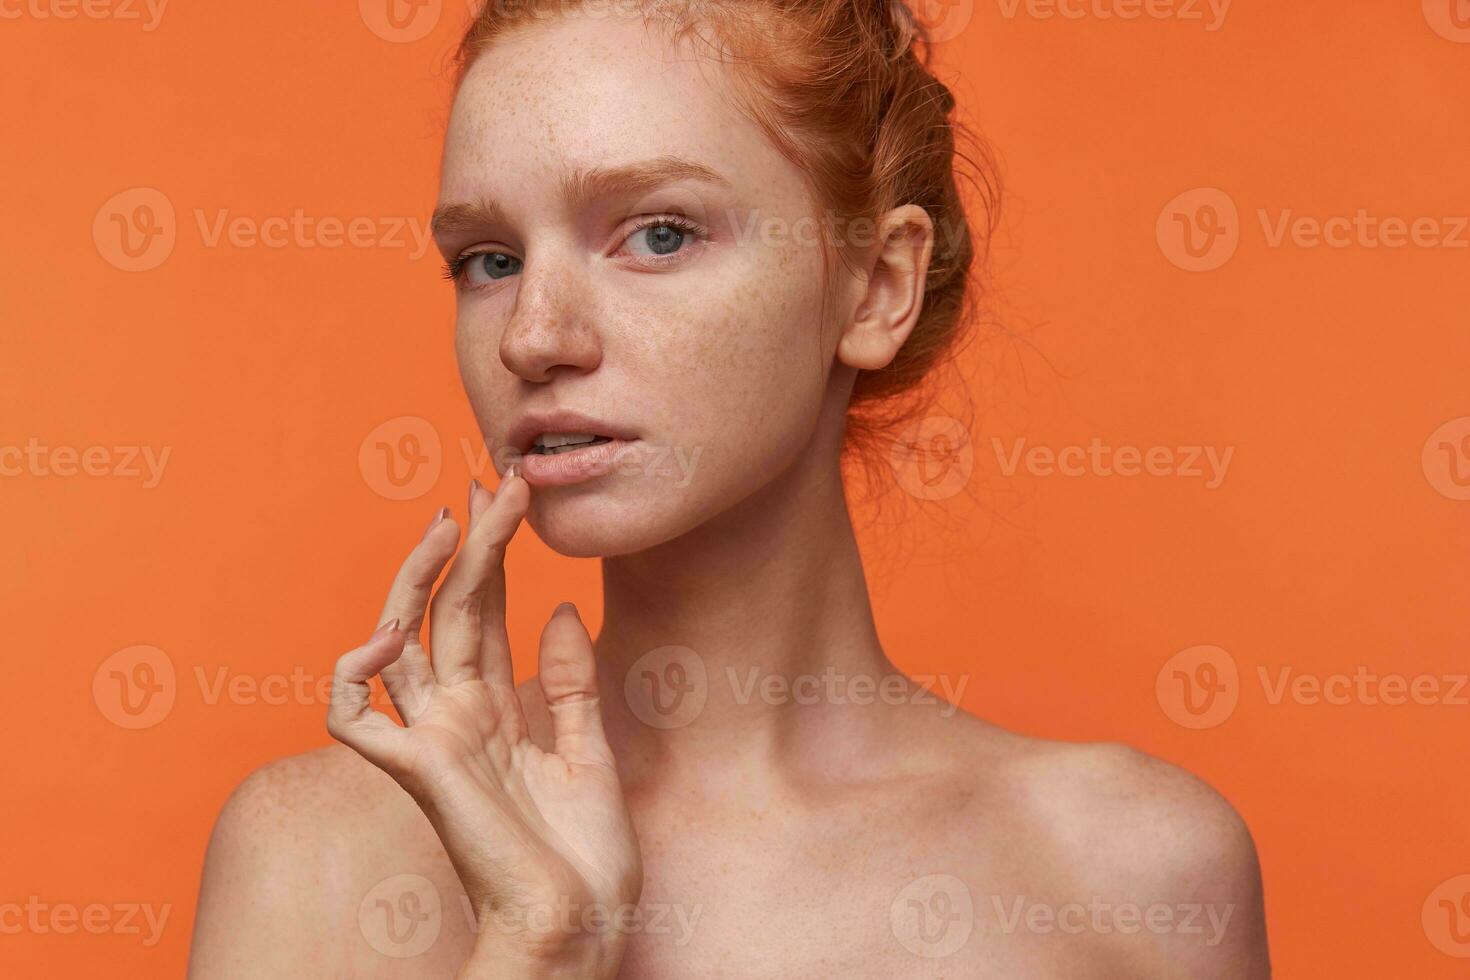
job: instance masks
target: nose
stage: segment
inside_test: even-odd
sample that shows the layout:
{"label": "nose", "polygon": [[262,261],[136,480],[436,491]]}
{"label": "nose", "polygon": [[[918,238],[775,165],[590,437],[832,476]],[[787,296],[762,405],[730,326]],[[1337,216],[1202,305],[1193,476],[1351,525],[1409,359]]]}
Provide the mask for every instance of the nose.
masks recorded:
{"label": "nose", "polygon": [[499,346],[499,355],[504,365],[513,373],[530,382],[548,382],[559,373],[585,373],[597,368],[602,356],[601,340],[587,317],[592,304],[584,302],[576,285],[579,276],[550,262],[540,263],[534,270],[529,262],[523,267],[515,305]]}

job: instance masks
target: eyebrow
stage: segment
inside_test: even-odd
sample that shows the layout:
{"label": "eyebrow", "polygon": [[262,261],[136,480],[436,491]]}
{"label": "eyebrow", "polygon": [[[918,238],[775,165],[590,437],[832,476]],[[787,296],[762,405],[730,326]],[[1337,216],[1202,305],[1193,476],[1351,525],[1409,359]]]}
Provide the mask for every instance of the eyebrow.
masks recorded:
{"label": "eyebrow", "polygon": [[[717,171],[703,164],[677,156],[663,156],[619,167],[595,167],[574,172],[560,180],[562,196],[575,207],[581,207],[599,198],[645,192],[665,184],[683,180],[693,180],[729,187],[731,182]],[[474,203],[448,204],[435,209],[430,221],[431,232],[437,236],[468,227],[507,223],[504,210],[492,200],[486,198]]]}

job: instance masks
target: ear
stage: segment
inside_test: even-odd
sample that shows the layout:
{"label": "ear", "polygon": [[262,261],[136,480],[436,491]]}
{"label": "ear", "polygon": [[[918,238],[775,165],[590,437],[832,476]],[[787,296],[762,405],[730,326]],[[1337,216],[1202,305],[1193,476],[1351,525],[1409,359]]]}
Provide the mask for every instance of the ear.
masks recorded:
{"label": "ear", "polygon": [[878,370],[890,364],[912,330],[921,311],[927,272],[934,244],[933,222],[926,211],[917,205],[906,205],[887,212],[877,223],[874,244],[867,257],[867,280],[864,294],[838,344],[837,355],[842,364],[862,370]]}

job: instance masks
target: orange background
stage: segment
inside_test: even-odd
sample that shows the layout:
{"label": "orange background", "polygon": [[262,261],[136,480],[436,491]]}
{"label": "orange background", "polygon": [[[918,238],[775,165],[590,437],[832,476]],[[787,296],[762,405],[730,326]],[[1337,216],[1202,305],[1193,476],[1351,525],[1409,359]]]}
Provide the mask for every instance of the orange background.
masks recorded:
{"label": "orange background", "polygon": [[[1470,415],[1470,248],[1271,246],[1258,215],[1465,216],[1470,165],[1470,45],[1437,35],[1417,1],[1234,3],[1217,31],[1194,19],[1048,18],[992,0],[955,9],[968,19],[938,53],[943,75],[1001,156],[1008,195],[995,253],[998,316],[1032,345],[979,342],[964,357],[975,421],[969,492],[923,505],[904,497],[903,525],[860,518],[883,640],[903,669],[966,679],[964,706],[1005,726],[1051,738],[1124,741],[1199,773],[1232,800],[1253,829],[1263,866],[1273,961],[1280,977],[1464,977],[1470,962],[1439,951],[1420,911],[1440,883],[1470,872],[1467,706],[1273,703],[1257,673],[1450,675],[1467,671],[1467,502],[1439,492],[1420,452],[1440,424]],[[137,935],[0,933],[0,973],[50,976],[183,974],[205,841],[224,797],[257,765],[330,742],[315,694],[271,704],[207,692],[218,678],[320,677],[370,630],[395,563],[442,503],[461,511],[469,468],[459,446],[477,434],[452,361],[452,297],[432,252],[414,261],[403,247],[206,246],[194,215],[425,218],[432,207],[448,86],[443,65],[465,12],[454,2],[422,40],[388,40],[368,28],[371,3],[172,4],[150,32],[138,20],[36,17],[29,3],[0,27],[5,157],[0,445],[171,447],[163,479],[25,473],[0,478],[7,708],[0,902],[170,904],[162,941],[148,949]],[[1229,473],[1216,490],[1196,478],[1004,474],[991,436],[1038,445],[1234,446]],[[511,629],[524,675],[540,624],[566,598],[599,620],[597,564],[556,556],[526,532],[511,549]],[[1167,201],[1198,187],[1219,188],[1239,207],[1237,252],[1213,272],[1179,269],[1155,231]],[[427,418],[442,439],[441,472],[422,497],[388,500],[359,465],[359,448],[374,426],[403,415]],[[1222,647],[1240,668],[1233,714],[1198,731],[1172,721],[1154,687],[1170,656],[1203,643]],[[105,201],[136,186],[160,191],[176,211],[176,248],[150,271],[121,271],[92,235]],[[160,648],[175,671],[174,705],[154,725],[131,731],[114,723],[93,678],[110,655],[141,644]]]}

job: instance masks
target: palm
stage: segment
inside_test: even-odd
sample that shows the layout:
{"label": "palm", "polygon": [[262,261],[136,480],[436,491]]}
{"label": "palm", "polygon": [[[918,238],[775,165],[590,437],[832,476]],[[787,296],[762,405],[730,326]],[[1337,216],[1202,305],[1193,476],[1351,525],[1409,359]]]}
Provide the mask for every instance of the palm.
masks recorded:
{"label": "palm", "polygon": [[[481,680],[435,690],[429,705],[408,731],[417,740],[414,770],[440,794],[461,805],[431,815],[450,854],[485,843],[484,827],[474,816],[492,811],[515,823],[506,852],[499,861],[500,880],[479,882],[473,891],[489,894],[507,891],[512,881],[521,892],[554,880],[559,897],[581,906],[617,897],[618,883],[628,878],[637,847],[615,770],[601,764],[566,758],[538,747],[526,734],[519,704]],[[474,866],[462,869],[460,874],[476,874]]]}

